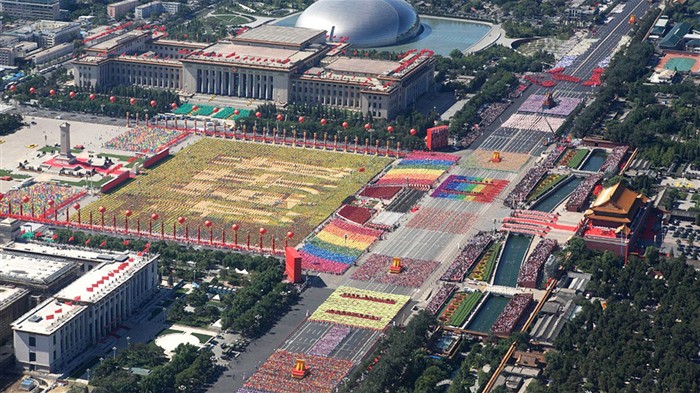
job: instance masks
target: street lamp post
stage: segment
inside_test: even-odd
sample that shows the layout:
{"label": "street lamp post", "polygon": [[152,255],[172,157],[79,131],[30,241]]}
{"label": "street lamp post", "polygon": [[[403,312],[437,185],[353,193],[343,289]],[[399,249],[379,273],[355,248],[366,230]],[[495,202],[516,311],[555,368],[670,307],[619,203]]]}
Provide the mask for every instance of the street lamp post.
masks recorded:
{"label": "street lamp post", "polygon": [[117,348],[115,345],[112,349],[113,351],[113,358],[116,358],[116,354]]}

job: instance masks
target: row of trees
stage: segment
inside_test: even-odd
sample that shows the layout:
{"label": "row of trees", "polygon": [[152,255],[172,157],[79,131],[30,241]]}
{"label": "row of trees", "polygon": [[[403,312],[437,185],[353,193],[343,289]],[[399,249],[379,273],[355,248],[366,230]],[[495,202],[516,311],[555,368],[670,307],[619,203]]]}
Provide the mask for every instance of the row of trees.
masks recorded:
{"label": "row of trees", "polygon": [[[97,365],[91,378],[92,392],[97,393],[175,393],[179,391],[198,392],[204,391],[206,383],[212,380],[216,373],[216,366],[212,361],[213,353],[207,349],[199,349],[190,344],[182,344],[176,348],[173,358],[168,362],[162,349],[152,343],[147,344],[133,344],[113,358],[107,358]],[[152,372],[148,375],[141,377],[131,372],[132,367],[146,368]]]}
{"label": "row of trees", "polygon": [[700,299],[697,295],[700,291],[699,273],[685,263],[684,259],[660,257],[657,249],[649,246],[643,258],[631,256],[625,266],[623,259],[608,252],[601,253],[588,250],[580,239],[572,242],[567,251],[569,258],[566,263],[593,274],[588,288],[594,295],[605,299],[605,307],[599,300],[581,302],[581,312],[573,321],[565,326],[556,342],[556,350],[547,354],[547,366],[543,378],[529,389],[530,393],[554,392],[604,391],[613,393],[636,391],[654,393],[677,391],[700,391],[700,365],[697,361],[700,338]]}
{"label": "row of trees", "polygon": [[0,135],[6,135],[11,133],[15,131],[20,128],[23,124],[23,120],[22,116],[18,114],[6,113],[0,113]]}
{"label": "row of trees", "polygon": [[[388,140],[393,149],[398,141],[403,149],[423,149],[427,129],[436,125],[440,116],[434,111],[427,116],[417,111],[410,111],[400,115],[390,121],[383,119],[376,119],[369,115],[364,115],[359,112],[344,110],[322,105],[296,104],[290,104],[282,114],[273,104],[264,104],[256,108],[256,112],[261,112],[261,118],[257,119],[254,113],[245,121],[249,124],[257,122],[259,127],[286,129],[289,136],[292,129],[297,129],[297,136],[301,138],[301,132],[307,131],[307,139],[311,139],[316,132],[318,141],[322,141],[325,132],[330,143],[337,134],[339,143],[344,143],[345,137],[348,136],[348,142],[353,144],[357,136],[359,145],[365,145],[365,139],[370,139],[373,146],[376,140],[380,141],[380,147],[385,147]],[[286,119],[277,122],[276,116],[281,113]],[[366,124],[371,124],[370,132],[365,128]],[[299,117],[304,117],[304,123],[299,123]],[[411,134],[410,129],[416,129],[416,135]],[[321,124],[321,119],[326,119],[326,125]],[[343,123],[347,123],[347,128],[343,127]],[[393,131],[387,130],[390,125]]]}
{"label": "row of trees", "polygon": [[234,295],[224,297],[225,308],[221,316],[223,329],[232,328],[250,337],[258,337],[271,328],[278,319],[288,311],[291,306],[297,302],[299,294],[296,288],[292,285],[281,281],[281,267],[277,265],[255,273],[248,284],[242,288],[238,289]]}

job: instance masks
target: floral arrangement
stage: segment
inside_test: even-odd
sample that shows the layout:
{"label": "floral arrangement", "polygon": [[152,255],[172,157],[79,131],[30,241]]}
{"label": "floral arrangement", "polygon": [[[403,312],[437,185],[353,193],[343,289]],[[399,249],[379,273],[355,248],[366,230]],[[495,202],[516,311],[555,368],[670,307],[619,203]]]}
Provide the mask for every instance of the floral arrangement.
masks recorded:
{"label": "floral arrangement", "polygon": [[103,144],[104,148],[109,149],[134,152],[154,152],[179,142],[186,138],[188,134],[177,130],[154,127],[147,127],[143,126],[129,129],[125,132],[115,137]]}
{"label": "floral arrangement", "polygon": [[376,185],[402,185],[411,187],[420,186],[431,186],[442,174],[459,160],[459,156],[442,153],[422,152],[413,152],[404,157],[400,162],[377,181]]}
{"label": "floral arrangement", "polygon": [[[30,215],[33,209],[36,216],[43,214],[45,208],[47,216],[53,217],[53,209],[60,209],[84,196],[85,192],[73,187],[59,185],[55,183],[35,183],[28,186],[17,189],[12,189],[8,191],[0,201],[0,211],[4,212],[8,212],[11,204],[13,214],[19,214],[21,205],[24,215]],[[22,201],[25,197],[30,199],[26,203]],[[52,208],[48,201],[53,201],[53,208]]]}
{"label": "floral arrangement", "polygon": [[[328,322],[346,326],[380,330],[385,328],[411,298],[409,296],[397,295],[341,286],[329,296],[309,318],[310,321]],[[375,301],[375,299],[391,300],[395,303],[383,301]]]}
{"label": "floral arrangement", "polygon": [[363,281],[373,281],[381,283],[408,287],[419,288],[437,268],[440,262],[433,261],[429,261],[406,258],[401,259],[403,270],[397,274],[389,273],[389,269],[393,262],[393,257],[377,254],[372,254],[351,276],[352,279]]}

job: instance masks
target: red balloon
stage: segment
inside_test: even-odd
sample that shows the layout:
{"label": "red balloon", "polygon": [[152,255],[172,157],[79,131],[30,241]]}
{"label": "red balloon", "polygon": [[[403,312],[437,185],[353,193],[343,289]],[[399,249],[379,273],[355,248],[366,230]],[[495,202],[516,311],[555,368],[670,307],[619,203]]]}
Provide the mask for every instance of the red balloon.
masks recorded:
{"label": "red balloon", "polygon": [[35,94],[36,93],[36,89],[35,87],[31,87],[29,90],[30,95],[31,94]]}
{"label": "red balloon", "polygon": [[76,97],[77,94],[73,91],[71,91],[70,93],[69,91],[69,96],[71,99]]}
{"label": "red balloon", "polygon": [[323,117],[320,121],[321,125],[325,126],[327,124],[327,120],[324,118]]}
{"label": "red balloon", "polygon": [[347,129],[349,126],[348,122],[343,122],[342,125],[343,128]]}
{"label": "red balloon", "polygon": [[234,110],[234,115],[236,115],[236,116],[240,114],[240,111],[237,109]]}
{"label": "red balloon", "polygon": [[291,239],[292,238],[294,237],[294,233],[292,231],[288,231],[287,233],[287,237]]}
{"label": "red balloon", "polygon": [[98,209],[98,210],[100,213],[104,213],[106,210],[107,209],[103,206],[100,206]]}
{"label": "red balloon", "polygon": [[22,202],[24,203],[28,203],[30,200],[31,199],[27,196],[25,196],[22,198]]}
{"label": "red balloon", "polygon": [[392,126],[388,126],[387,128],[387,132],[390,133],[392,133],[394,131],[394,127]]}
{"label": "red balloon", "polygon": [[367,130],[371,129],[371,124],[367,123],[364,125],[365,130],[366,129]]}
{"label": "red balloon", "polygon": [[179,217],[178,217],[177,221],[181,224],[182,224],[187,220],[183,217],[181,216]]}
{"label": "red balloon", "polygon": [[212,226],[212,222],[208,220],[207,219],[204,223],[204,224],[206,227],[210,227]]}
{"label": "red balloon", "polygon": [[284,116],[282,114],[278,114],[276,117],[277,121],[282,121],[284,120]]}
{"label": "red balloon", "polygon": [[[53,199],[49,199],[47,202],[47,203],[49,206],[53,206],[55,202],[54,201]],[[1,197],[0,199],[2,199]]]}
{"label": "red balloon", "polygon": [[256,112],[255,115],[257,118],[261,118],[262,117],[262,113],[260,112]]}
{"label": "red balloon", "polygon": [[92,92],[89,96],[89,97],[90,100],[94,100],[96,97],[97,96],[93,93]]}
{"label": "red balloon", "polygon": [[232,228],[234,231],[238,231],[240,227],[239,226],[238,224],[234,224],[233,223]]}
{"label": "red balloon", "polygon": [[114,96],[110,96],[109,101],[112,103],[116,102],[116,97]]}
{"label": "red balloon", "polygon": [[152,107],[156,107],[157,103],[155,100],[151,100],[150,102],[150,106]]}
{"label": "red balloon", "polygon": [[12,85],[10,88],[10,89],[13,93],[16,89],[16,85]]}
{"label": "red balloon", "polygon": [[417,134],[417,130],[415,129],[411,129],[410,132],[411,135],[415,136]]}
{"label": "red balloon", "polygon": [[135,105],[137,101],[135,98],[131,98],[129,101],[131,105]]}
{"label": "red balloon", "polygon": [[79,203],[75,203],[73,206],[73,207],[75,210],[79,210],[80,209],[80,205]]}
{"label": "red balloon", "polygon": [[156,213],[153,213],[151,216],[152,220],[157,220],[159,217],[160,216]]}
{"label": "red balloon", "polygon": [[127,209],[124,213],[126,217],[130,217],[132,215],[132,211],[128,210]]}
{"label": "red balloon", "polygon": [[216,113],[220,110],[218,109],[220,108],[216,107],[214,108],[213,109],[213,113]]}
{"label": "red balloon", "polygon": [[196,111],[200,108],[199,107],[195,105],[192,107],[192,111]]}
{"label": "red balloon", "polygon": [[298,118],[298,122],[300,123],[303,123],[305,119],[303,116],[301,116]]}
{"label": "red balloon", "polygon": [[50,96],[54,96],[56,93],[57,92],[53,89],[52,88],[49,92]]}
{"label": "red balloon", "polygon": [[172,104],[170,105],[172,109],[176,109],[178,107],[176,103],[172,102],[174,103],[170,103]]}
{"label": "red balloon", "polygon": [[263,227],[262,226],[259,230],[259,233],[262,235],[266,234],[267,230]]}

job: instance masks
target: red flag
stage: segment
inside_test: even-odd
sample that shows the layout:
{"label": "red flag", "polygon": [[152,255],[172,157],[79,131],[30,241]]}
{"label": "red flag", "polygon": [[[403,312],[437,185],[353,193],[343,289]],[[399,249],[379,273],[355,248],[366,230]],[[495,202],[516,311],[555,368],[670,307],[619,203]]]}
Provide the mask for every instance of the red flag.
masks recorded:
{"label": "red flag", "polygon": [[62,308],[59,308],[55,310],[55,313],[62,313]]}
{"label": "red flag", "polygon": [[70,242],[74,241],[74,237],[72,235],[70,238],[69,236],[68,242]]}
{"label": "red flag", "polygon": [[90,243],[91,239],[87,239],[84,244],[87,245]]}
{"label": "red flag", "polygon": [[48,320],[54,319],[54,315],[50,314],[52,315],[47,315],[46,318]]}
{"label": "red flag", "polygon": [[102,241],[100,244],[100,247],[102,247],[106,246],[107,242],[106,241]]}
{"label": "red flag", "polygon": [[124,240],[123,243],[123,245],[128,246],[130,244],[129,240]]}
{"label": "red flag", "polygon": [[57,234],[53,234],[52,237],[53,240],[55,240],[59,237],[58,236]]}

